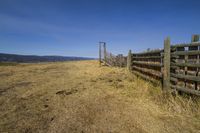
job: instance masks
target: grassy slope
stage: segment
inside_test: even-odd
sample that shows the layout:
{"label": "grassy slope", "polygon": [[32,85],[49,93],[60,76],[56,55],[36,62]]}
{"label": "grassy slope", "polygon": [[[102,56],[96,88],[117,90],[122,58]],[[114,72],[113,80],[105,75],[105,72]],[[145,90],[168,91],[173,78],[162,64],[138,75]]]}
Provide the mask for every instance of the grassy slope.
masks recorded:
{"label": "grassy slope", "polygon": [[163,96],[159,87],[154,87],[150,84],[127,73],[125,69],[119,68],[99,67],[97,61],[82,61],[78,62],[51,63],[35,64],[25,64],[14,66],[0,66],[0,132],[71,132],[92,132],[145,132],[154,133],[158,132],[162,133],[169,132],[196,132],[200,131],[200,111],[199,102],[193,102],[191,99],[179,97],[174,98],[171,96]]}

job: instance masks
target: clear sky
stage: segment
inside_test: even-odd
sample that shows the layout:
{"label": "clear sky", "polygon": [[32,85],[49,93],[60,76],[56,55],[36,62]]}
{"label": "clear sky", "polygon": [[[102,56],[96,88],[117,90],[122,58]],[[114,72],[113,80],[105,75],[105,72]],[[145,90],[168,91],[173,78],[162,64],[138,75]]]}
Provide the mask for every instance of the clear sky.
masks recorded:
{"label": "clear sky", "polygon": [[54,55],[73,56],[98,57],[98,42],[103,41],[107,42],[107,48],[115,54],[121,53],[126,55],[128,51],[130,49],[135,52],[145,51],[148,48],[162,48],[164,38],[170,36],[172,43],[191,42],[191,34],[200,34],[200,0],[0,0],[0,53],[30,54],[39,55]]}

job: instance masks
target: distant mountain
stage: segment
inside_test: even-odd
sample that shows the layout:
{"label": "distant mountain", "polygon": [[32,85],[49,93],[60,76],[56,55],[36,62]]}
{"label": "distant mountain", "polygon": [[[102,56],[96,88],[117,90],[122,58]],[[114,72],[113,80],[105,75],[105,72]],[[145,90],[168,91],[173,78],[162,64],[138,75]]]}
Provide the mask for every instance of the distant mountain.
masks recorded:
{"label": "distant mountain", "polygon": [[44,62],[51,62],[66,61],[84,60],[93,60],[96,58],[77,57],[73,57],[69,56],[70,57],[66,56],[67,57],[63,56],[44,56],[28,55],[24,55],[10,54],[0,53],[0,62],[12,62],[25,63],[29,63]]}

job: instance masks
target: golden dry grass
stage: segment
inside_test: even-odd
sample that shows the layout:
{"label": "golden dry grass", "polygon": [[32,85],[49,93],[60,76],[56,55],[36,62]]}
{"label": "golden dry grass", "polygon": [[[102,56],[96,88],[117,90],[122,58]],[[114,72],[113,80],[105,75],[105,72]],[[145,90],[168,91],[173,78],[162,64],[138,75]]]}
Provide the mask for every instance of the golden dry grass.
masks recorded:
{"label": "golden dry grass", "polygon": [[170,95],[163,95],[159,86],[156,87],[147,82],[136,77],[128,73],[125,68],[121,68],[99,67],[98,62],[96,61],[81,61],[77,62],[50,63],[32,64],[22,64],[14,66],[0,66],[0,132],[17,132],[24,133],[28,132],[72,133],[102,133],[115,132],[126,133],[130,132],[153,133],[175,133],[200,132],[200,114],[199,99],[194,100],[190,98],[181,96],[174,97]]}

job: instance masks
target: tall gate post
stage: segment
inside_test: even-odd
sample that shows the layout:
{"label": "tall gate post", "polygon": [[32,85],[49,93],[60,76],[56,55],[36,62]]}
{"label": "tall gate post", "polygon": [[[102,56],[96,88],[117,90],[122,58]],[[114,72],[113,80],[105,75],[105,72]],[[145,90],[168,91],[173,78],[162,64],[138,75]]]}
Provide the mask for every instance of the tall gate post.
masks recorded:
{"label": "tall gate post", "polygon": [[101,67],[101,42],[99,42],[99,64]]}
{"label": "tall gate post", "polygon": [[104,59],[105,65],[107,60],[106,57],[107,59],[106,54],[107,56],[106,47],[106,43],[104,41],[103,45],[104,49]]}
{"label": "tall gate post", "polygon": [[132,57],[132,55],[131,50],[129,50],[127,58],[127,68],[129,72],[131,71]]}
{"label": "tall gate post", "polygon": [[164,41],[164,61],[163,65],[164,63],[163,74],[163,90],[166,91],[170,89],[170,49],[171,51],[170,44],[170,39],[168,36]]}

